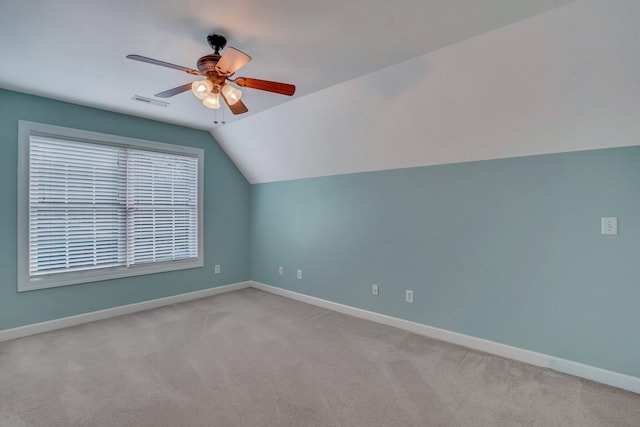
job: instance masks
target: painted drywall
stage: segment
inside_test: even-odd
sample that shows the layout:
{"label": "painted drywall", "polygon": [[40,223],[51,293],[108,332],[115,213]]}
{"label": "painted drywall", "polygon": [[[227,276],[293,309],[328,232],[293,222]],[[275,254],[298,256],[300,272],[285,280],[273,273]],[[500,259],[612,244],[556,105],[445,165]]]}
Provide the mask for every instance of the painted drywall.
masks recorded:
{"label": "painted drywall", "polygon": [[[640,147],[631,147],[533,156],[344,175],[251,185],[251,278],[256,281],[316,297],[634,376],[640,377],[640,341],[636,338],[640,327],[640,264],[637,257],[640,252]],[[613,236],[600,234],[602,216],[618,216],[620,234]],[[414,290],[414,304],[404,302],[405,289]],[[371,296],[371,284],[380,285],[380,296]],[[296,269],[303,269],[303,280],[296,279]],[[284,266],[284,275],[278,275],[278,266]]]}
{"label": "painted drywall", "polygon": [[[0,330],[77,314],[249,280],[249,184],[208,132],[142,119],[0,89],[0,209]],[[178,271],[19,293],[17,291],[17,211],[18,119],[167,143],[197,147],[205,149],[204,220],[204,267]],[[213,275],[214,264],[222,264],[221,274]]]}
{"label": "painted drywall", "polygon": [[346,173],[590,149],[634,145],[640,140],[640,35],[640,2],[633,0],[580,0],[542,14],[290,102],[212,131],[223,147],[251,183],[258,183]]}

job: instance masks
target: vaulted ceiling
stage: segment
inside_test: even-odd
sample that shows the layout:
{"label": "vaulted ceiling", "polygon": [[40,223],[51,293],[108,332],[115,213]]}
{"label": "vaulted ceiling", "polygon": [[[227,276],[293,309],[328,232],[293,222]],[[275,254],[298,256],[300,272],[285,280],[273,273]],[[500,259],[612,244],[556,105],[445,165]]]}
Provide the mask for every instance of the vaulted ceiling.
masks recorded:
{"label": "vaulted ceiling", "polygon": [[[637,73],[638,60],[628,59],[638,35],[635,25],[640,9],[634,0],[408,0],[391,2],[380,0],[271,1],[241,0],[230,2],[203,0],[79,1],[3,0],[0,16],[0,87],[192,127],[209,130],[252,183],[344,173],[586,148],[606,129],[576,124],[583,119],[602,120],[602,106],[585,111],[589,90],[609,107],[605,114],[623,122],[638,107],[631,97],[638,88],[628,86]],[[205,40],[209,33],[224,34],[231,45],[254,57],[237,75],[294,83],[298,88],[293,98],[246,88],[242,97],[250,112],[234,117],[226,109],[224,126],[214,125],[214,119],[223,120],[222,113],[205,108],[189,91],[171,98],[165,108],[131,100],[135,94],[150,98],[156,93],[192,81],[194,77],[182,72],[125,59],[127,54],[139,54],[195,69],[197,58],[211,52]],[[616,145],[630,144],[636,128],[625,121],[619,133],[626,140]],[[570,142],[562,138],[588,138],[589,144]]]}

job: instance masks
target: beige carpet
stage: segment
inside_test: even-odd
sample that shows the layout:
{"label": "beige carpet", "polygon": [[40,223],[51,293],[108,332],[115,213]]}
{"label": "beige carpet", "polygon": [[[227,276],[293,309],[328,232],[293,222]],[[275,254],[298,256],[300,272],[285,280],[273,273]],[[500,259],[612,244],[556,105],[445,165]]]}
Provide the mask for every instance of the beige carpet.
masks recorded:
{"label": "beige carpet", "polygon": [[640,426],[640,396],[566,375],[491,356],[258,291],[249,289],[8,342],[0,344],[0,426],[402,426]]}

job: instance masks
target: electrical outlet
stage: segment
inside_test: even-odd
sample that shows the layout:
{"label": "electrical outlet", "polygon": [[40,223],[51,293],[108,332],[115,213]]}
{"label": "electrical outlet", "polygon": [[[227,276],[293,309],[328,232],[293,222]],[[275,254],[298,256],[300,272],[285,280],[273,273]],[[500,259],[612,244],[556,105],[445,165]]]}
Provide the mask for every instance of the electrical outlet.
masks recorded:
{"label": "electrical outlet", "polygon": [[372,295],[377,296],[379,295],[379,286],[376,284],[372,284]]}
{"label": "electrical outlet", "polygon": [[405,297],[405,301],[409,303],[413,303],[413,290],[406,290]]}
{"label": "electrical outlet", "polygon": [[221,270],[220,266],[218,263],[216,266],[215,264],[214,270],[214,274],[219,274]]}
{"label": "electrical outlet", "polygon": [[283,276],[282,275],[284,274],[284,271],[283,266],[279,266],[278,271],[279,275]]}
{"label": "electrical outlet", "polygon": [[302,279],[302,271],[303,270],[299,269],[297,271],[297,279]]}
{"label": "electrical outlet", "polygon": [[601,234],[606,235],[618,235],[618,224],[617,217],[601,217]]}

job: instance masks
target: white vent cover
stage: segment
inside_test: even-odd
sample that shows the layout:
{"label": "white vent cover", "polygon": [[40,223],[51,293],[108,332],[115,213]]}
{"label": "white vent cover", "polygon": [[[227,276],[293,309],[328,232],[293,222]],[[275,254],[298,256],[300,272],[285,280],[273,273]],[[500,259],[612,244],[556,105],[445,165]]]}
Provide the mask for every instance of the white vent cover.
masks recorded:
{"label": "white vent cover", "polygon": [[154,99],[147,98],[139,95],[134,95],[131,99],[135,101],[137,101],[157,106],[166,108],[169,104],[168,102],[159,101]]}

